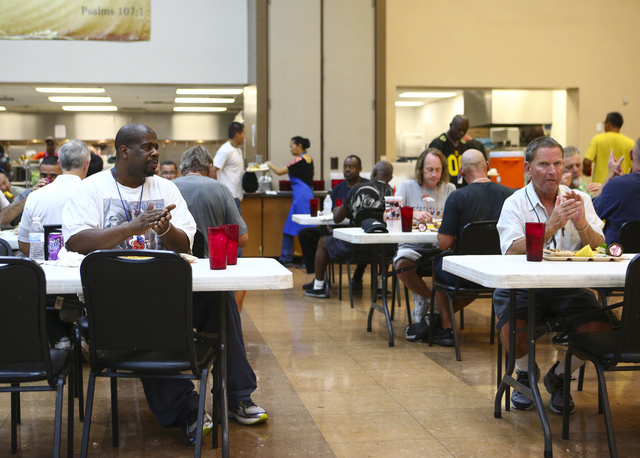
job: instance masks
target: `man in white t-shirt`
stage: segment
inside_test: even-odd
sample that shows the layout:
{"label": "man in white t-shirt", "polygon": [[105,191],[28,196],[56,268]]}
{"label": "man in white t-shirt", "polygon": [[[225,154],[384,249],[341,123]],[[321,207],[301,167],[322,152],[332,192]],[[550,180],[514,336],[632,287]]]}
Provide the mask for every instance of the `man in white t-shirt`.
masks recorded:
{"label": "man in white t-shirt", "polygon": [[239,212],[240,210],[240,203],[243,198],[242,179],[244,172],[244,161],[240,147],[243,143],[245,139],[245,128],[243,124],[236,122],[232,122],[229,127],[228,132],[228,138],[230,139],[219,148],[213,160],[212,177],[229,188],[236,203]]}
{"label": "man in white t-shirt", "polygon": [[21,250],[25,255],[29,256],[30,251],[29,234],[34,216],[38,217],[43,225],[61,225],[63,208],[75,190],[77,186],[86,175],[90,162],[90,152],[88,148],[81,140],[70,140],[61,147],[58,153],[58,157],[62,173],[49,185],[43,187],[31,193],[25,205],[18,234],[18,242]]}

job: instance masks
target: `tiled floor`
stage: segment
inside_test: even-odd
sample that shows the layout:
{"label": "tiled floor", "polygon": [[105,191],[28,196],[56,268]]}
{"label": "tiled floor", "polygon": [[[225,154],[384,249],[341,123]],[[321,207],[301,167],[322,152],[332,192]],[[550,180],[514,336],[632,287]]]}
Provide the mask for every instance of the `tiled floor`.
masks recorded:
{"label": "tiled floor", "polygon": [[[293,269],[295,288],[291,290],[248,293],[242,314],[247,352],[259,379],[254,400],[269,411],[270,420],[265,424],[247,428],[231,422],[231,456],[331,456],[348,457],[379,456],[542,456],[543,440],[536,412],[504,412],[501,420],[493,417],[497,346],[489,344],[489,301],[477,301],[466,310],[461,363],[455,360],[453,349],[406,342],[403,333],[407,321],[404,309],[399,310],[394,326],[396,347],[389,349],[382,315],[376,312],[372,334],[366,332],[369,292],[357,296],[355,309],[350,309],[348,300],[338,301],[336,286],[331,300],[304,298],[300,286],[310,278],[301,270]],[[149,411],[138,381],[120,382],[120,448],[112,448],[107,383],[102,379],[97,390],[91,438],[92,456],[192,456],[193,452],[180,430],[160,428]],[[561,440],[561,417],[548,411],[554,436],[554,456],[608,456],[608,450],[602,416],[597,414],[595,371],[589,366],[583,393],[573,393],[577,411],[572,417],[570,441]],[[636,392],[640,375],[621,373],[607,376],[620,456],[640,456],[640,398]],[[54,397],[51,393],[22,394],[22,423],[19,427],[19,456],[51,456]],[[0,396],[0,456],[10,453],[9,395]],[[564,350],[550,344],[550,336],[544,336],[539,343],[538,361],[544,373]],[[76,423],[74,449],[79,452],[82,424]],[[205,456],[218,456],[209,439],[205,441]],[[540,383],[543,399],[548,400],[544,385]]]}

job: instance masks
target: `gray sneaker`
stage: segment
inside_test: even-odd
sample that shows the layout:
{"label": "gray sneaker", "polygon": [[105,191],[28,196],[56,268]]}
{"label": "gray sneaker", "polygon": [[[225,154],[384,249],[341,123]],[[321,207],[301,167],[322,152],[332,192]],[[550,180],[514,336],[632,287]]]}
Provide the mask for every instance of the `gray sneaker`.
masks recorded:
{"label": "gray sneaker", "polygon": [[[511,396],[511,405],[514,409],[519,410],[530,410],[533,406],[533,400],[521,393],[516,389],[514,389]],[[528,372],[516,370],[517,381],[530,389],[530,385],[528,376]],[[536,363],[535,372],[535,379],[537,384],[540,377],[540,373],[538,365]]]}
{"label": "gray sneaker", "polygon": [[239,401],[237,408],[229,408],[229,417],[235,419],[240,423],[246,425],[252,425],[262,423],[268,420],[267,412],[262,407],[255,405],[251,399],[247,401]]}
{"label": "gray sneaker", "polygon": [[[555,369],[560,363],[558,360],[551,368],[544,378],[544,386],[551,395],[549,406],[554,413],[561,414],[563,413],[564,405],[564,378],[566,374],[560,375],[555,374]],[[569,393],[569,413],[572,414],[575,410],[575,405]]]}

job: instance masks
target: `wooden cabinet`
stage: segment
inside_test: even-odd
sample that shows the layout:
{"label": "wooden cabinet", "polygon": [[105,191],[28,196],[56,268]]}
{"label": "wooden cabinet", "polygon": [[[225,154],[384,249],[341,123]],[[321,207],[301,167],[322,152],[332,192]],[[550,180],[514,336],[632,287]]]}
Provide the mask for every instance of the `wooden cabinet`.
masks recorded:
{"label": "wooden cabinet", "polygon": [[[243,249],[243,257],[280,257],[283,229],[292,201],[291,192],[285,192],[274,195],[267,195],[259,193],[245,195],[241,205],[243,218],[248,227],[249,242]],[[293,257],[302,257],[302,251],[296,236],[295,240]],[[313,193],[319,198],[323,199],[327,192]]]}

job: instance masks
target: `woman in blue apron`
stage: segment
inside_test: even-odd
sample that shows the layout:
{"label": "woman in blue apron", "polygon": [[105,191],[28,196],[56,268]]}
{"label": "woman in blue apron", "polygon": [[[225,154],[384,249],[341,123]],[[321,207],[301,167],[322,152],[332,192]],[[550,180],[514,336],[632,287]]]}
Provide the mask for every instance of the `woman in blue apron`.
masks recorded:
{"label": "woman in blue apron", "polygon": [[313,181],[314,167],[312,158],[308,155],[306,151],[310,146],[309,140],[299,136],[291,138],[290,146],[290,150],[294,158],[286,167],[280,168],[268,163],[269,168],[278,175],[284,175],[288,173],[292,188],[292,204],[284,226],[281,253],[279,260],[284,266],[288,267],[292,266],[292,257],[294,241],[294,237],[298,235],[299,230],[305,226],[299,224],[292,221],[292,214],[310,214],[309,200],[313,197]]}

